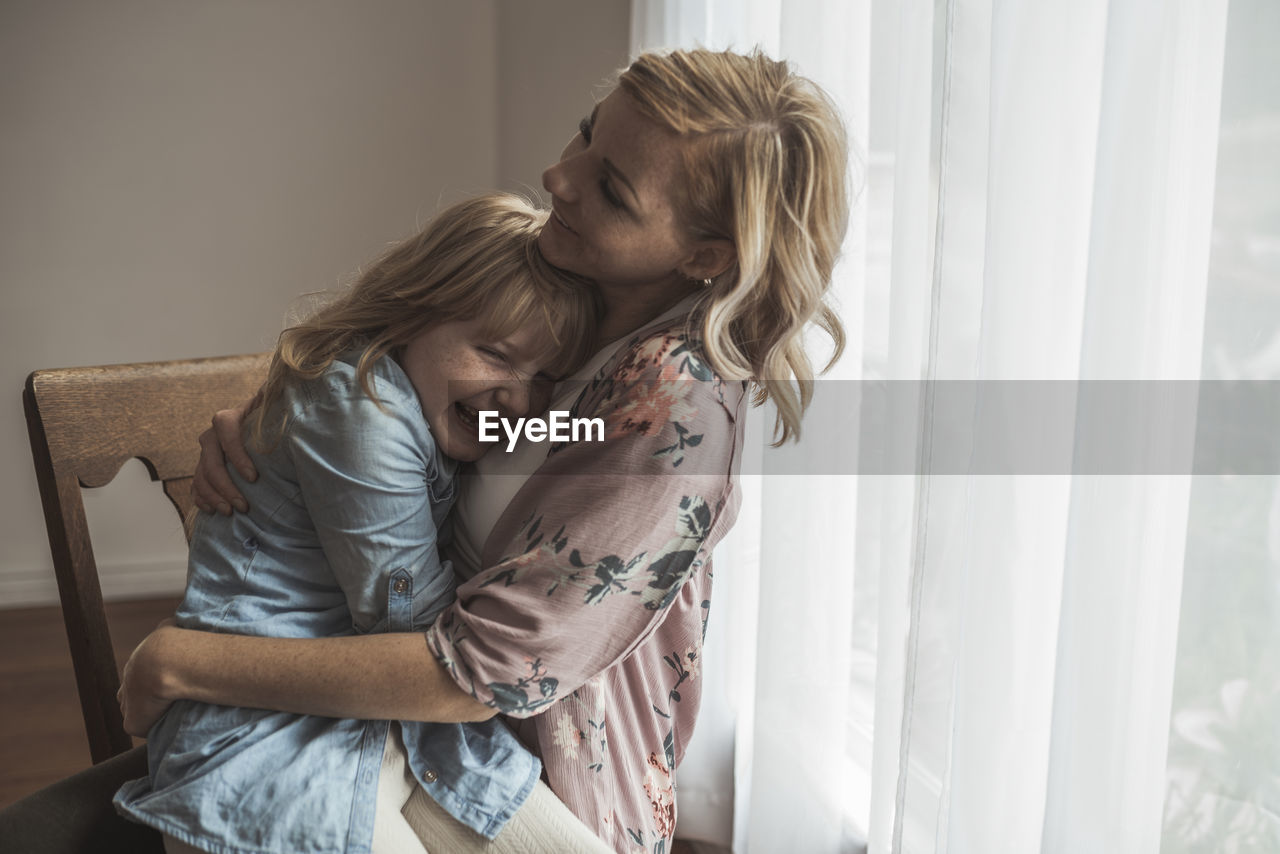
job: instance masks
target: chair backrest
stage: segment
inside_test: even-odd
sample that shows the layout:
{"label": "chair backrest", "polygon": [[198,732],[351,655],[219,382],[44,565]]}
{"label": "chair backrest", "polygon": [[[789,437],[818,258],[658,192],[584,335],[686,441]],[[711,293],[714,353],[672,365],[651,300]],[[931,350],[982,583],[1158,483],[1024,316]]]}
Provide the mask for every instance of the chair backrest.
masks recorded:
{"label": "chair backrest", "polygon": [[190,483],[199,457],[198,434],[208,426],[212,412],[249,400],[266,376],[267,353],[192,360],[36,371],[27,378],[23,395],[27,424],[92,761],[97,763],[132,747],[116,701],[119,679],[80,492],[81,487],[99,487],[109,483],[127,460],[142,459],[152,479],[161,481],[165,492],[184,521],[193,508]]}

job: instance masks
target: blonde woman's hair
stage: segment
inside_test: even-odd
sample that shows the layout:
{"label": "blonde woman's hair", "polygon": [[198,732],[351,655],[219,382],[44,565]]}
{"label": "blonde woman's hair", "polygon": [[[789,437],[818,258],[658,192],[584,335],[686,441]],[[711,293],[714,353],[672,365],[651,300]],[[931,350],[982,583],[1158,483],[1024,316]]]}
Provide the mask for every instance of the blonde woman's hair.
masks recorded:
{"label": "blonde woman's hair", "polygon": [[816,84],[758,52],[751,55],[695,50],[642,54],[619,76],[619,86],[647,117],[687,139],[676,201],[684,226],[697,238],[728,239],[735,247],[737,260],[708,287],[697,310],[707,359],[723,378],[754,380],[757,406],[772,398],[777,409],[776,445],[799,435],[801,417],[813,394],[814,372],[804,348],[803,331],[811,321],[830,334],[835,349],[827,368],[839,357],[845,342],[842,323],[826,300],[832,272],[847,227],[849,199],[847,180],[848,152],[844,124],[831,100]]}
{"label": "blonde woman's hair", "polygon": [[550,266],[537,249],[537,238],[548,214],[518,196],[493,192],[457,203],[440,212],[417,234],[393,246],[361,273],[355,283],[302,322],[284,330],[279,338],[252,422],[255,438],[262,442],[264,432],[277,433],[284,423],[263,424],[287,383],[317,378],[342,354],[359,349],[357,376],[366,394],[377,401],[369,372],[379,359],[395,354],[425,329],[442,323],[482,319],[482,334],[498,341],[530,323],[541,323],[545,329],[543,352],[536,354],[549,374],[556,377],[572,373],[592,354],[601,306],[597,292],[587,282]]}

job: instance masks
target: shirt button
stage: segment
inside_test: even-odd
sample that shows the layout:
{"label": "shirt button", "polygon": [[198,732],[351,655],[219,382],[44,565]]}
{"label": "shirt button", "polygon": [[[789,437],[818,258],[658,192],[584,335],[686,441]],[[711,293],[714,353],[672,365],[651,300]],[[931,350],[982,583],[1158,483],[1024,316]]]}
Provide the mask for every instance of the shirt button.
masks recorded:
{"label": "shirt button", "polygon": [[424,772],[423,777],[424,781],[428,783],[432,783],[436,781],[438,776],[436,772],[432,770],[428,770]]}
{"label": "shirt button", "polygon": [[407,592],[409,588],[409,582],[403,578],[399,578],[394,581],[392,588],[396,594],[403,594]]}

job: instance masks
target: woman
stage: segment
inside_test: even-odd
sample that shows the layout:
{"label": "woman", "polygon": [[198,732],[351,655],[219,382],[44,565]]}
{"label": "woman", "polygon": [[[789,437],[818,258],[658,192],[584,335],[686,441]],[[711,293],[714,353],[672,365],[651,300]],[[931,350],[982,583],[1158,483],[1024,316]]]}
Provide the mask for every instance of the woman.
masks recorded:
{"label": "woman", "polygon": [[[842,345],[840,322],[823,301],[847,218],[844,129],[832,105],[813,84],[765,57],[694,51],[642,56],[626,71],[543,178],[554,211],[538,242],[550,263],[596,281],[605,306],[600,352],[584,373],[586,387],[567,391],[576,416],[605,419],[605,442],[519,447],[513,458],[493,453],[459,508],[456,559],[473,561],[475,574],[459,585],[457,601],[425,635],[400,634],[299,641],[210,635],[163,627],[143,642],[126,668],[122,702],[128,729],[141,732],[177,697],[342,717],[464,722],[506,713],[519,735],[543,760],[547,782],[578,818],[617,851],[667,851],[675,824],[673,777],[692,729],[700,696],[699,656],[711,592],[710,551],[734,520],[738,499],[731,479],[741,441],[746,380],[757,382],[756,402],[775,401],[779,441],[795,436],[813,384],[802,342],[804,327],[815,322]],[[205,509],[228,511],[236,499],[217,456],[205,462],[196,490]],[[239,435],[240,412],[214,419],[223,441]],[[494,477],[498,472],[519,474],[523,458],[541,458],[532,477]],[[409,796],[405,813],[431,803],[419,788]]]}

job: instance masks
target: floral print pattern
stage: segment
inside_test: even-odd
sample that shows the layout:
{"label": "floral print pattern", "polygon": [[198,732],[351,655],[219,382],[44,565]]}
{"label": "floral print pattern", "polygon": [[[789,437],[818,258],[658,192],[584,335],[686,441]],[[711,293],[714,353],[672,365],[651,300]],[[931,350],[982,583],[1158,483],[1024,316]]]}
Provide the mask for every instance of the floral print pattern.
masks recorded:
{"label": "floral print pattern", "polygon": [[540,754],[550,786],[567,805],[618,851],[668,852],[677,817],[675,775],[693,726],[701,696],[700,659],[711,592],[710,550],[734,521],[738,499],[730,471],[741,436],[744,384],[724,382],[710,371],[682,318],[637,334],[584,389],[572,414],[605,419],[605,442],[557,444],[519,492],[486,543],[482,572],[458,588],[458,600],[427,633],[429,646],[461,688],[507,715],[520,736]]}
{"label": "floral print pattern", "polygon": [[675,797],[672,772],[664,760],[652,752],[648,759],[649,768],[646,774],[644,788],[653,808],[654,826],[657,833],[664,838],[674,836],[675,824]]}

